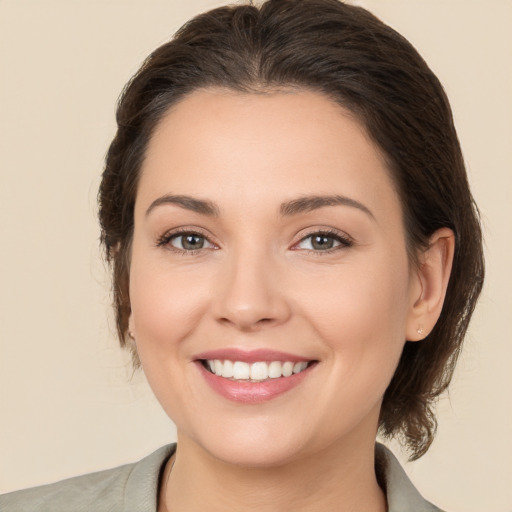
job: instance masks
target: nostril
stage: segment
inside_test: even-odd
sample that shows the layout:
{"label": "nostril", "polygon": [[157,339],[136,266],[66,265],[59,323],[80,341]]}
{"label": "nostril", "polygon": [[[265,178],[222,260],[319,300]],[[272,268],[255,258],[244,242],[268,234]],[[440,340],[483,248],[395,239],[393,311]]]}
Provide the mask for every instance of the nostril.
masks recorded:
{"label": "nostril", "polygon": [[237,326],[240,330],[245,331],[251,331],[271,324],[276,320],[270,317],[260,318],[262,319],[242,318],[241,317],[235,318],[221,317],[217,320],[221,323],[227,325],[233,325]]}

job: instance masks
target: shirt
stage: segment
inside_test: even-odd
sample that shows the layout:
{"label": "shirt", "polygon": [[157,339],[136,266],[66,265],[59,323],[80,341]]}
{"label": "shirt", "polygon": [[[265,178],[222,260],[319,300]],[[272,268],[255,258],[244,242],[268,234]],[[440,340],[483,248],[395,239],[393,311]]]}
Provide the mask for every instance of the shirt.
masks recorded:
{"label": "shirt", "polygon": [[[176,444],[170,444],[159,449],[136,463],[129,464],[106,470],[75,477],[51,484],[8,493],[0,496],[0,512],[156,512],[159,481],[166,462],[176,449]],[[382,462],[381,475],[387,496],[388,512],[443,512],[424,499],[412,484],[395,456],[384,445],[376,444],[377,459]]]}

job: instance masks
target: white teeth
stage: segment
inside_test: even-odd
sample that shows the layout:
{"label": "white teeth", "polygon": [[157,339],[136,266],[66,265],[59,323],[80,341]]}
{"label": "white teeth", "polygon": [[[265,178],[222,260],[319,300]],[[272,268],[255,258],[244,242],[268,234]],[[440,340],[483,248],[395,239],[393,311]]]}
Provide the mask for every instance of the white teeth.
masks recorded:
{"label": "white teeth", "polygon": [[297,362],[293,367],[293,373],[295,374],[299,373],[304,370],[307,366],[307,363],[305,362]]}
{"label": "white teeth", "polygon": [[288,361],[283,362],[279,361],[263,362],[255,362],[251,364],[242,361],[218,360],[207,360],[206,363],[211,372],[218,376],[225,378],[232,378],[236,380],[244,380],[261,381],[283,377],[289,377],[293,374],[299,373],[303,371],[308,367],[308,363],[305,361],[295,363]]}
{"label": "white teeth", "polygon": [[293,371],[294,364],[291,362],[284,362],[282,366],[282,374],[284,377],[288,377],[292,375]]}
{"label": "white teeth", "polygon": [[251,365],[250,370],[250,375],[252,380],[264,380],[268,378],[268,365],[264,362],[256,362]]}
{"label": "white teeth", "polygon": [[279,361],[272,361],[268,366],[268,377],[271,378],[278,378],[282,376],[282,363]]}
{"label": "white teeth", "polygon": [[233,365],[233,378],[237,380],[248,380],[250,376],[250,368],[249,364],[244,362],[239,361],[235,361]]}
{"label": "white teeth", "polygon": [[226,378],[230,378],[233,377],[233,364],[230,360],[225,360],[223,366],[222,373],[222,377]]}

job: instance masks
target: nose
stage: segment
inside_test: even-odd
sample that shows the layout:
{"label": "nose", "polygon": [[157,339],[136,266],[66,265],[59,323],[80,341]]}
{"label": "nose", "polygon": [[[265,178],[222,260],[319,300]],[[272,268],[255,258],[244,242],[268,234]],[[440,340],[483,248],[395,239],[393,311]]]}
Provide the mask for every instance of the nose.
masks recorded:
{"label": "nose", "polygon": [[245,332],[257,331],[265,327],[280,325],[288,320],[291,314],[290,304],[286,295],[283,284],[285,270],[272,258],[257,252],[234,255],[224,262],[225,266],[218,282],[219,286],[217,292],[213,291],[215,304],[214,308],[216,319],[220,323],[234,327]]}

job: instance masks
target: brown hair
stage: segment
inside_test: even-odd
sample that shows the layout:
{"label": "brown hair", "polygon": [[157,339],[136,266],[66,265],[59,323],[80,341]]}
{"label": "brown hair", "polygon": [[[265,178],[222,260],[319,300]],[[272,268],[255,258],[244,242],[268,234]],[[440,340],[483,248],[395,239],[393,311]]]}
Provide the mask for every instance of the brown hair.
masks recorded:
{"label": "brown hair", "polygon": [[130,311],[129,288],[129,268],[134,206],[140,170],[148,142],[159,121],[170,107],[193,90],[206,87],[226,87],[237,91],[250,92],[286,87],[297,87],[322,92],[357,116],[385,157],[401,199],[411,262],[416,262],[415,255],[428,246],[430,236],[441,227],[450,227],[457,237],[454,263],[441,317],[426,340],[418,343],[406,343],[397,369],[384,397],[379,424],[380,432],[386,436],[398,436],[409,449],[413,460],[424,454],[432,442],[437,427],[432,405],[449,384],[467,327],[482,286],[484,273],[481,229],[477,210],[469,189],[463,160],[448,101],[439,81],[409,42],[364,9],[332,0],[269,0],[258,7],[251,4],[218,8],[194,18],[181,28],[172,40],[154,51],[127,85],[120,99],[117,112],[118,129],[109,149],[99,193],[101,236],[113,273],[113,290],[119,338],[125,346]]}

